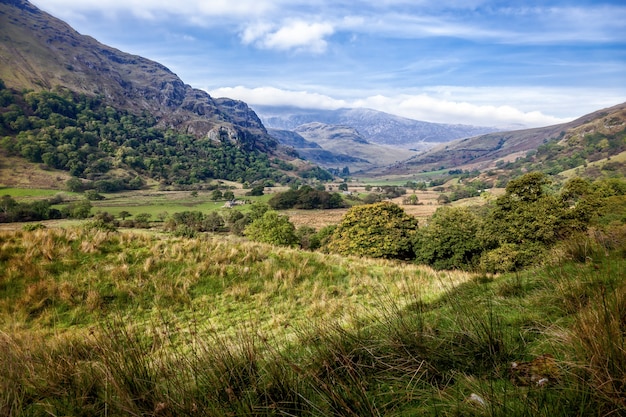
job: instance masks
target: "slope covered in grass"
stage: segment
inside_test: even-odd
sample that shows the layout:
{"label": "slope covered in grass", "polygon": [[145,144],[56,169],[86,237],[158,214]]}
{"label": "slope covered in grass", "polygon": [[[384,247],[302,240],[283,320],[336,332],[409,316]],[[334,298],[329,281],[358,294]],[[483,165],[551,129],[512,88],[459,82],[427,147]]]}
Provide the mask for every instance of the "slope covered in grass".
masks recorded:
{"label": "slope covered in grass", "polygon": [[626,373],[624,322],[626,301],[624,229],[615,228],[610,232],[594,232],[559,246],[544,267],[503,276],[438,273],[414,265],[333,256],[210,237],[189,240],[164,236],[97,232],[79,229],[2,233],[0,239],[0,410],[6,415],[357,415],[489,415],[524,416],[617,415],[626,411],[623,395]]}

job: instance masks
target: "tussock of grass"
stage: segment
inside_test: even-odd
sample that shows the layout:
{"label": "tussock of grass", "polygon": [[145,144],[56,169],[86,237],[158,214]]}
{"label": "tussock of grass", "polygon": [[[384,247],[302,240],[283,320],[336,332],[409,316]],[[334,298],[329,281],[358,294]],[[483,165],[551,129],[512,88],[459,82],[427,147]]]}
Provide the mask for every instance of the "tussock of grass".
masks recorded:
{"label": "tussock of grass", "polygon": [[76,229],[23,231],[0,234],[0,324],[0,415],[355,415],[471,415],[524,416],[617,415],[626,413],[622,392],[626,389],[626,356],[624,338],[626,291],[623,250],[626,246],[616,231],[609,240],[591,232],[587,246],[572,242],[558,250],[558,260],[539,268],[501,276],[475,276],[467,273],[439,272],[407,264],[324,255],[256,244],[237,239],[205,237],[193,239],[105,232],[91,233]]}

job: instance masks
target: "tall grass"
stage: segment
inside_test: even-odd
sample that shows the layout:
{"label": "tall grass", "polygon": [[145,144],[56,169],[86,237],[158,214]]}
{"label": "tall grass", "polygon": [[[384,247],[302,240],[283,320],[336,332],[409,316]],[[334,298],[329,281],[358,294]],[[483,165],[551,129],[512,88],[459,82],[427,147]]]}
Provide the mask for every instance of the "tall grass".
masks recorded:
{"label": "tall grass", "polygon": [[79,229],[6,233],[0,236],[0,324],[0,415],[22,416],[65,415],[191,415],[225,416],[240,415],[382,416],[393,415],[476,416],[520,416],[623,415],[626,360],[624,338],[626,290],[622,239],[590,234],[588,244],[597,248],[579,258],[580,243],[571,242],[557,252],[558,261],[537,269],[499,276],[440,273],[411,265],[331,256],[259,245],[235,239],[221,240],[208,237],[189,239],[114,233],[90,234]]}

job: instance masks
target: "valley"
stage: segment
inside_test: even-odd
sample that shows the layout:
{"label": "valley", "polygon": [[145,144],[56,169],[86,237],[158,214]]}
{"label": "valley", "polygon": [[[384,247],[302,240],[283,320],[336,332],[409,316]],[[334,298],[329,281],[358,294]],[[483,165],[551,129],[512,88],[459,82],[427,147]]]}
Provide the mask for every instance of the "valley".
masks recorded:
{"label": "valley", "polygon": [[308,107],[251,105],[193,88],[160,63],[104,45],[24,0],[0,0],[0,389],[0,416],[324,416],[609,416],[626,414],[626,333],[626,104],[600,109],[565,124],[501,132],[491,127],[418,121],[366,108],[313,109]]}

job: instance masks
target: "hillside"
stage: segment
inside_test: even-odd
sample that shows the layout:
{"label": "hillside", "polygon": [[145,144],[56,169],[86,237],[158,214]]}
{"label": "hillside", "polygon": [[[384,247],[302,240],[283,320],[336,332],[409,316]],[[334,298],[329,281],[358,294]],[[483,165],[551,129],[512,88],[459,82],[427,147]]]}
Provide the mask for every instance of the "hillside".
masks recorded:
{"label": "hillside", "polygon": [[[310,170],[312,166],[297,160],[293,151],[282,147],[267,132],[257,115],[243,102],[226,98],[214,99],[205,92],[189,86],[163,65],[104,45],[92,38],[78,33],[65,23],[40,10],[26,0],[0,0],[0,76],[3,98],[0,104],[0,135],[5,136],[2,146],[6,155],[21,156],[31,162],[46,164],[47,168],[68,171],[73,175],[88,180],[123,178],[127,181],[137,176],[158,181],[192,183],[214,179],[228,179],[246,181],[269,179],[287,182],[301,170]],[[68,128],[74,129],[74,133],[64,132]],[[81,138],[72,141],[71,135]]]}
{"label": "hillside", "polygon": [[[571,122],[547,127],[506,132],[491,133],[455,141],[441,145],[383,171],[397,174],[444,169],[469,169],[467,170],[494,168],[498,161],[507,162],[526,157],[529,152],[533,154],[548,143],[558,145],[558,151],[552,151],[550,156],[543,159],[542,163],[559,160],[577,154],[580,166],[587,160],[592,160],[617,154],[624,150],[623,136],[626,125],[626,103],[618,105],[583,116]],[[604,137],[613,145],[598,148],[592,144],[585,150],[585,141],[592,140],[592,135],[603,136],[595,142],[600,142]],[[563,169],[574,167],[569,165]]]}
{"label": "hillside", "polygon": [[270,129],[270,135],[274,136],[280,143],[293,147],[300,155],[308,160],[326,168],[339,168],[348,167],[351,172],[359,171],[387,165],[404,160],[415,153],[407,150],[371,142],[363,138],[358,131],[351,127],[342,125],[332,125],[316,122],[299,125],[293,130],[282,130]]}
{"label": "hillside", "polygon": [[297,132],[288,130],[274,129],[269,128],[268,132],[271,136],[278,140],[282,145],[291,147],[303,158],[322,167],[333,168],[351,166],[354,171],[354,164],[370,164],[369,161],[343,153],[336,153],[325,149],[317,143],[312,141],[308,141]]}
{"label": "hillside", "polygon": [[[392,146],[405,149],[424,150],[440,143],[494,131],[495,129],[487,127],[433,123],[425,122],[401,117],[370,109],[342,109],[334,110],[304,109],[293,107],[268,106],[254,105],[255,110],[267,128],[287,130],[296,130],[299,126],[315,122],[330,125],[337,125],[348,126],[357,131],[367,141],[375,144]],[[344,149],[342,153],[350,153],[349,149]]]}
{"label": "hillside", "polygon": [[380,416],[385,415],[555,417],[624,415],[624,304],[626,300],[624,246],[604,247],[614,240],[595,235],[601,242],[587,238],[582,245],[564,246],[563,259],[537,269],[492,277],[451,271],[442,274],[416,265],[295,250],[218,237],[187,239],[141,233],[111,233],[80,228],[0,232],[3,248],[0,270],[6,272],[0,294],[0,411],[6,416],[58,415],[161,416],[195,415],[226,416],[241,415]]}
{"label": "hillside", "polygon": [[0,0],[0,24],[2,31],[0,38],[0,76],[8,87],[17,89],[50,90],[60,86],[75,92],[102,97],[106,103],[116,108],[128,110],[136,114],[147,111],[157,119],[159,127],[172,128],[201,137],[221,128],[231,130],[231,135],[252,134],[268,144],[272,143],[258,117],[244,103],[226,99],[215,100],[203,91],[192,88],[161,64],[135,55],[128,54],[100,43],[91,37],[81,35],[64,22],[38,9],[26,0]]}

